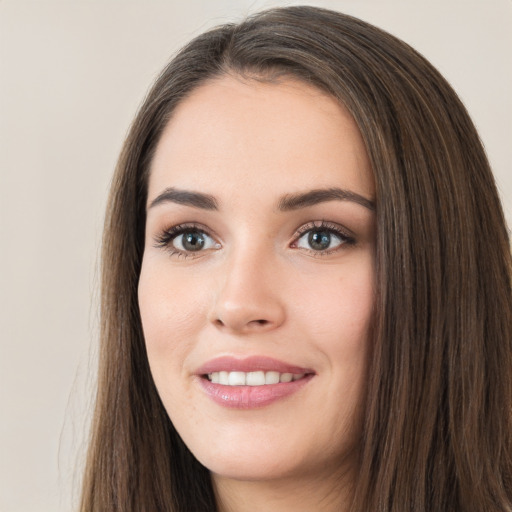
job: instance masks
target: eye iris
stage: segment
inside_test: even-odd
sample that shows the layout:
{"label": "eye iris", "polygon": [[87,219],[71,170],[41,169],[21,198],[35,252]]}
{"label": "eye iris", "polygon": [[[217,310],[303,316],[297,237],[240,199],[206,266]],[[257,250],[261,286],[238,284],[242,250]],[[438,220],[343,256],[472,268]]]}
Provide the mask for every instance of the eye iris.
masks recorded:
{"label": "eye iris", "polygon": [[327,249],[330,245],[331,241],[331,234],[326,231],[311,231],[308,236],[308,241],[311,248],[315,250],[323,250]]}
{"label": "eye iris", "polygon": [[194,232],[184,233],[182,240],[182,244],[184,249],[188,251],[199,251],[204,247],[205,243],[205,238],[202,233]]}

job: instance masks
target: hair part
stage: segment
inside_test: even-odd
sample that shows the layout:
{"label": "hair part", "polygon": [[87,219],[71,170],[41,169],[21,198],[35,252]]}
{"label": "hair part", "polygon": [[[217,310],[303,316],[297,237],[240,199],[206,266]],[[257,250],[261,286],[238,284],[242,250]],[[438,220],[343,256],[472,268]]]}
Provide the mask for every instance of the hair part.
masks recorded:
{"label": "hair part", "polygon": [[350,16],[314,7],[293,7],[268,10],[237,25],[225,25],[199,36],[181,50],[160,75],[135,118],[119,158],[109,198],[102,253],[101,343],[97,398],[82,497],[81,511],[210,511],[217,509],[208,470],[198,463],[176,433],[159,398],[149,370],[137,301],[137,288],[143,253],[148,174],[155,147],[176,106],[201,84],[227,74],[274,82],[288,75],[327,92],[346,106],[360,129],[372,167],[376,186],[377,236],[377,290],[372,351],[353,511],[511,511],[512,490],[512,335],[511,265],[508,234],[494,181],[479,137],[461,101],[440,74],[417,52],[388,33]]}

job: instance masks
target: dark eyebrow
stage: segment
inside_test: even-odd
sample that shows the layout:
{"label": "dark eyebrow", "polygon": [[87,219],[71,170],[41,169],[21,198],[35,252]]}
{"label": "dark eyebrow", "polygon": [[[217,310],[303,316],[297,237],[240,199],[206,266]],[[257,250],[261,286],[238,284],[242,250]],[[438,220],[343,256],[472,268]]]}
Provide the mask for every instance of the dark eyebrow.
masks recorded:
{"label": "dark eyebrow", "polygon": [[166,189],[151,202],[148,208],[149,209],[159,204],[170,202],[207,210],[218,210],[217,200],[213,196],[197,192],[176,189],[172,187]]}
{"label": "dark eyebrow", "polygon": [[354,202],[372,211],[375,211],[375,202],[351,191],[338,188],[329,188],[327,189],[317,189],[302,193],[286,195],[279,201],[278,205],[279,211],[290,211],[315,205],[324,202],[335,200],[349,201]]}

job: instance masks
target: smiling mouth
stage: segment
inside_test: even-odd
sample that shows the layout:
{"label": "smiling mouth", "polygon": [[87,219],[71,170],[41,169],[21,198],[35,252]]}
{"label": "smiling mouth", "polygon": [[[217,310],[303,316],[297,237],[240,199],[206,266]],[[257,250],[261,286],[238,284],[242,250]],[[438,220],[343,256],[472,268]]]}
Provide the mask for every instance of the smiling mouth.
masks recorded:
{"label": "smiling mouth", "polygon": [[240,409],[249,410],[264,407],[291,396],[303,389],[313,378],[317,373],[313,370],[308,368],[296,366],[271,358],[263,356],[254,356],[242,358],[228,356],[214,359],[206,363],[197,370],[196,377],[200,377],[199,382],[203,391],[217,404],[230,409]]}
{"label": "smiling mouth", "polygon": [[255,371],[251,372],[233,371],[220,371],[209,373],[203,377],[214,384],[218,384],[228,386],[263,386],[296,381],[304,378],[308,374],[304,373],[282,373],[275,371]]}

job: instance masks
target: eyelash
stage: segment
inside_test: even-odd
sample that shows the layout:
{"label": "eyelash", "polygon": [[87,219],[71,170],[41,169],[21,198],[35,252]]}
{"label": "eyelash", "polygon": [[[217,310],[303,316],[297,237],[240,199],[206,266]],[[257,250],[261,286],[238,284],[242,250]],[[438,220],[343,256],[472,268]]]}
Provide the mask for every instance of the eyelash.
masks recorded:
{"label": "eyelash", "polygon": [[168,251],[171,256],[184,257],[182,258],[194,257],[193,252],[183,251],[174,247],[172,242],[179,236],[186,233],[194,233],[205,234],[212,239],[213,237],[209,230],[204,226],[194,223],[186,223],[184,224],[176,225],[164,230],[161,234],[156,237],[155,242],[155,246],[158,248],[162,248]]}
{"label": "eyelash", "polygon": [[344,247],[356,245],[356,240],[354,236],[350,234],[347,230],[340,225],[322,220],[319,222],[310,222],[300,227],[294,235],[294,240],[291,247],[298,248],[297,244],[301,238],[309,232],[326,232],[340,239],[340,245],[332,249],[319,250],[307,249],[302,248],[316,258],[336,253]]}
{"label": "eyelash", "polygon": [[[310,222],[300,227],[293,236],[293,241],[290,246],[295,249],[299,249],[298,244],[301,238],[309,232],[325,232],[336,237],[340,240],[340,244],[336,247],[332,249],[318,250],[303,248],[301,249],[315,257],[320,257],[335,253],[340,250],[345,246],[352,246],[356,244],[356,240],[348,231],[337,224],[329,222],[323,221],[317,222]],[[168,228],[155,238],[155,247],[167,250],[171,256],[186,258],[195,257],[194,251],[184,251],[174,247],[173,242],[177,237],[186,233],[193,233],[204,234],[213,239],[215,238],[206,227],[195,223],[185,223]],[[204,251],[196,251],[199,253]]]}

